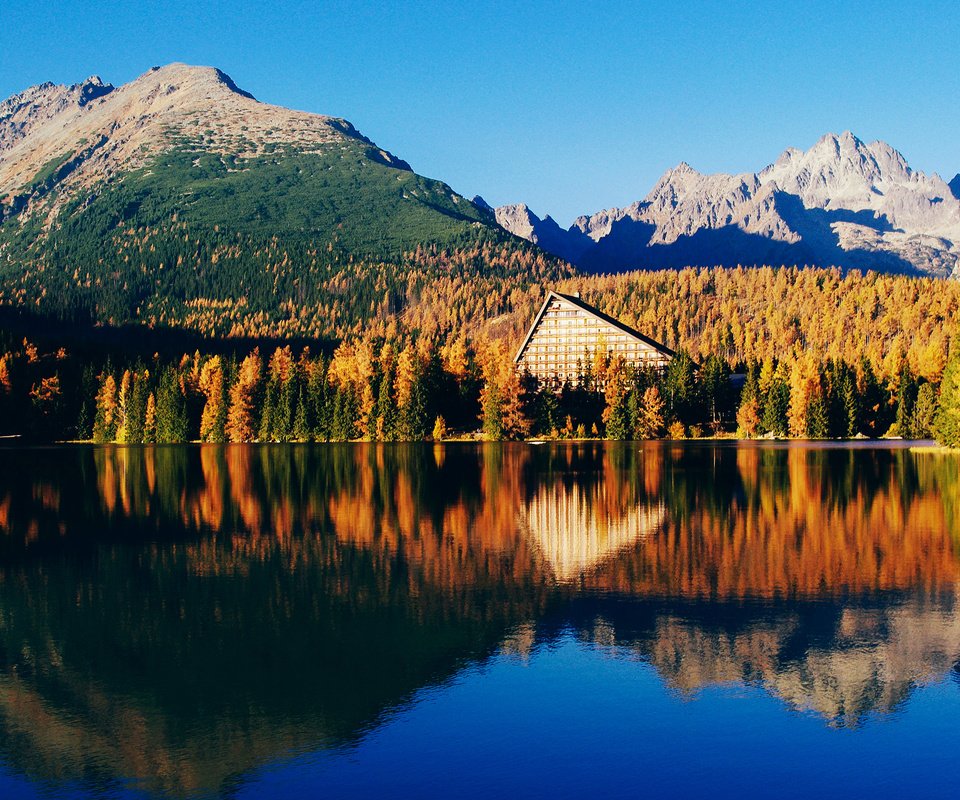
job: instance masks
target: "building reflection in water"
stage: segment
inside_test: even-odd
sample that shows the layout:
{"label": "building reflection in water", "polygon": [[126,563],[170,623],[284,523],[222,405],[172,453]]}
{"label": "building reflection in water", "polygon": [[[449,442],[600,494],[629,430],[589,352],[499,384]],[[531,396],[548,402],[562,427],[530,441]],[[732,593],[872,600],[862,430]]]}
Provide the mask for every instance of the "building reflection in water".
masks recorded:
{"label": "building reflection in water", "polygon": [[442,684],[467,666],[510,652],[527,656],[570,632],[585,645],[649,662],[671,689],[686,695],[712,685],[753,683],[797,710],[814,712],[831,725],[853,726],[903,705],[916,685],[944,678],[960,658],[957,579],[960,574],[960,493],[955,460],[898,449],[655,444],[649,445],[216,447],[97,448],[5,451],[0,471],[0,759],[33,778],[57,781],[135,777],[146,788],[182,795],[217,789],[262,764],[297,752],[350,745],[425,687]]}

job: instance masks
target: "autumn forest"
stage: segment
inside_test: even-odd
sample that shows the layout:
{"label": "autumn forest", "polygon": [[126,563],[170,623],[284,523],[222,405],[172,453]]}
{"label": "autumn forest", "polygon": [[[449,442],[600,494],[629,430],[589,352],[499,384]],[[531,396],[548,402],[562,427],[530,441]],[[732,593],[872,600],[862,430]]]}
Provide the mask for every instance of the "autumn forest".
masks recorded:
{"label": "autumn forest", "polygon": [[[818,438],[898,436],[957,442],[958,363],[949,357],[960,319],[960,287],[951,282],[819,269],[702,269],[560,279],[556,284],[680,351],[665,371],[639,371],[614,358],[585,355],[578,380],[553,393],[513,368],[513,353],[541,298],[544,284],[514,275],[412,285],[392,289],[382,304],[343,336],[283,343],[284,326],[262,332],[281,335],[272,341],[227,336],[208,340],[218,345],[178,354],[169,348],[124,348],[122,332],[74,351],[71,337],[23,336],[15,324],[7,325],[0,341],[0,432],[38,439],[77,439],[101,442],[404,441],[470,436],[499,440],[532,437],[638,439],[725,435]],[[409,255],[439,263],[443,256]]]}

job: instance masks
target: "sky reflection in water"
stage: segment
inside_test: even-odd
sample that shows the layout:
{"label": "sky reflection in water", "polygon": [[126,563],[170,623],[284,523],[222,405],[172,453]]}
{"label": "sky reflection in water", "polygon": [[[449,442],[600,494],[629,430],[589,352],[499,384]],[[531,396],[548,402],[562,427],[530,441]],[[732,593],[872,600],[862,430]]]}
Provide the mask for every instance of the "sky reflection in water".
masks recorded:
{"label": "sky reflection in water", "polygon": [[657,443],[644,445],[61,448],[0,451],[0,796],[155,796],[478,796],[519,792],[530,796],[743,794],[952,796],[955,728],[960,708],[960,614],[956,613],[960,554],[958,460],[894,446],[841,447]]}

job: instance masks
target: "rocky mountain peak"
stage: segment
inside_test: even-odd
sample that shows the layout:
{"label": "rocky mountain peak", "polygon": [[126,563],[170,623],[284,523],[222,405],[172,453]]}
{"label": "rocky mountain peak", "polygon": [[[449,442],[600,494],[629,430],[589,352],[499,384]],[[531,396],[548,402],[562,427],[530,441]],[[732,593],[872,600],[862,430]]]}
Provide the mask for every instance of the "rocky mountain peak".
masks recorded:
{"label": "rocky mountain peak", "polygon": [[187,142],[196,147],[234,157],[254,157],[282,146],[293,146],[302,151],[318,151],[339,140],[357,139],[370,147],[370,157],[402,170],[410,166],[376,147],[344,120],[259,103],[251,94],[239,88],[227,74],[216,68],[175,63],[152,69],[118,89],[95,75],[82,82],[68,86],[46,83],[28,89],[0,103],[0,196],[12,197],[20,208],[34,199],[37,176],[44,176],[42,193],[57,207],[70,192],[51,193],[51,180],[61,188],[90,186],[142,165],[158,153]]}
{"label": "rocky mountain peak", "polygon": [[216,67],[191,65],[175,62],[167,65],[154,67],[126,86],[132,92],[149,92],[156,86],[162,86],[165,90],[195,94],[201,93],[209,97],[227,93],[251,100],[255,100],[253,95],[237,86],[230,76]]}

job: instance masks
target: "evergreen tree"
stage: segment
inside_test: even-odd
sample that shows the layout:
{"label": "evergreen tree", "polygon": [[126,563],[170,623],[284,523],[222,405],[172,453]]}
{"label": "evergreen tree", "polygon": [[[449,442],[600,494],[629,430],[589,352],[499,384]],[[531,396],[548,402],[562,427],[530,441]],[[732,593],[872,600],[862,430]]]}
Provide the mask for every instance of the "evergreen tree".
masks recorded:
{"label": "evergreen tree", "polygon": [[338,388],[335,395],[333,420],[331,436],[332,441],[349,441],[356,438],[356,417],[357,405],[351,391],[347,388]]}
{"label": "evergreen tree", "polygon": [[301,389],[297,401],[292,430],[292,440],[298,442],[306,442],[310,441],[311,435],[311,428],[308,416],[306,394],[305,389]]}
{"label": "evergreen tree", "polygon": [[491,382],[487,382],[484,386],[481,393],[482,429],[485,437],[489,440],[498,441],[504,439],[503,403],[500,388]]}
{"label": "evergreen tree", "polygon": [[606,435],[608,439],[622,441],[632,439],[634,434],[630,416],[629,399],[633,393],[620,393],[609,408],[606,417]]}
{"label": "evergreen tree", "polygon": [[861,397],[857,389],[855,378],[851,371],[847,370],[843,376],[841,386],[841,394],[843,410],[843,426],[842,435],[847,438],[852,438],[861,432],[862,404]]}
{"label": "evergreen tree", "polygon": [[937,388],[929,382],[923,382],[918,389],[912,423],[912,435],[921,439],[933,438],[934,422],[937,410]]}
{"label": "evergreen tree", "polygon": [[663,383],[667,414],[670,419],[688,424],[700,421],[702,417],[696,375],[696,366],[687,351],[680,351],[667,367]]}
{"label": "evergreen tree", "polygon": [[143,443],[145,427],[149,372],[137,370],[132,373],[132,383],[127,411],[124,421],[126,433],[126,441],[133,443]]}
{"label": "evergreen tree", "polygon": [[262,442],[267,442],[274,441],[273,434],[276,428],[274,421],[275,409],[278,401],[279,389],[277,378],[271,377],[268,381],[264,395],[258,431],[258,440]]}
{"label": "evergreen tree", "polygon": [[176,443],[188,441],[189,436],[187,406],[177,370],[173,365],[162,371],[158,387],[156,402],[156,442],[161,443]]}
{"label": "evergreen tree", "polygon": [[776,375],[773,380],[768,391],[762,417],[762,427],[769,433],[779,438],[787,437],[789,430],[788,414],[790,402],[790,386],[782,376]]}
{"label": "evergreen tree", "polygon": [[656,386],[650,386],[644,392],[640,408],[640,412],[636,428],[636,438],[641,439],[650,439],[662,437],[666,430],[666,406]]}
{"label": "evergreen tree", "polygon": [[818,439],[825,439],[830,437],[830,421],[828,407],[824,395],[821,393],[816,395],[809,401],[805,416],[806,434],[809,438]]}
{"label": "evergreen tree", "polygon": [[727,362],[712,353],[705,361],[701,372],[700,383],[702,396],[706,405],[707,419],[716,430],[724,419],[729,415],[731,402],[730,381],[730,368]]}
{"label": "evergreen tree", "polygon": [[907,439],[912,438],[916,435],[914,429],[914,415],[918,389],[917,383],[905,358],[898,377],[896,412],[895,422],[897,435]]}
{"label": "evergreen tree", "polygon": [[960,347],[955,346],[954,351],[944,371],[940,387],[939,408],[935,417],[933,428],[933,432],[939,442],[950,447],[960,447]]}
{"label": "evergreen tree", "polygon": [[396,441],[399,435],[396,406],[393,395],[394,376],[392,370],[386,372],[381,376],[374,419],[375,423],[371,438],[383,441]]}

